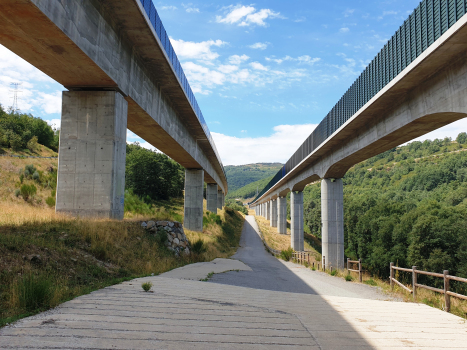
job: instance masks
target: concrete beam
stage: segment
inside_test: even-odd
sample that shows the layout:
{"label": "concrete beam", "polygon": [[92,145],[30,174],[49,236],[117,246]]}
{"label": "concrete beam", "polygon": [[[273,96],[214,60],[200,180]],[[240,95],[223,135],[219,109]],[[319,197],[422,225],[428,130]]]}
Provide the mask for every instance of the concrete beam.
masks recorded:
{"label": "concrete beam", "polygon": [[184,210],[184,227],[189,230],[202,232],[203,228],[203,202],[204,180],[204,170],[194,169],[185,169],[185,187]]}
{"label": "concrete beam", "polygon": [[219,185],[215,184],[208,183],[206,189],[207,210],[213,213],[217,213],[217,202],[218,190],[218,186]]}
{"label": "concrete beam", "polygon": [[287,234],[287,198],[285,197],[278,197],[277,202],[278,222],[277,221],[278,233],[281,234]]}
{"label": "concrete beam", "polygon": [[343,184],[342,179],[323,179],[321,183],[321,204],[322,226],[322,255],[326,263],[326,269],[331,267],[340,269],[344,269],[344,221],[343,198]]}
{"label": "concrete beam", "polygon": [[121,94],[111,91],[85,91],[80,92],[62,92],[62,110],[56,204],[56,211],[67,213],[77,216],[92,216],[116,219],[123,219],[124,209],[125,164],[126,148],[126,129],[128,105]]}
{"label": "concrete beam", "polygon": [[291,192],[291,247],[296,251],[304,251],[304,232],[303,205],[303,192]]}
{"label": "concrete beam", "polygon": [[278,210],[277,199],[273,199],[271,202],[271,209],[270,226],[273,227],[277,227],[278,215]]}

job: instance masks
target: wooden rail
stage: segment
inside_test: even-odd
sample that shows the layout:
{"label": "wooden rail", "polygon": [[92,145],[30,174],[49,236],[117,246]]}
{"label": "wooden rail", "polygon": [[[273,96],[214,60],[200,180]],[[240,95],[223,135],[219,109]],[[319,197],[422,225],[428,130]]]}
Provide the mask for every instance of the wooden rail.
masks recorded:
{"label": "wooden rail", "polygon": [[[310,257],[311,255],[309,251],[295,251],[292,256],[294,260],[301,264],[306,263],[304,262],[308,263],[308,266],[311,266],[312,263]],[[313,263],[313,268],[314,266],[314,261]]]}
{"label": "wooden rail", "polygon": [[[354,272],[358,272],[359,274],[359,281],[361,284],[363,275],[362,272],[362,268],[361,259],[353,261],[348,258],[347,261],[347,267],[348,273],[349,275],[351,271]],[[351,269],[352,265],[353,264],[358,264],[358,269]]]}
{"label": "wooden rail", "polygon": [[[444,270],[442,274],[438,273],[431,272],[418,270],[416,266],[413,266],[412,269],[396,267],[391,261],[390,266],[390,279],[391,291],[394,287],[394,283],[398,285],[409,292],[413,294],[414,301],[416,300],[417,288],[421,288],[433,291],[439,293],[444,294],[445,298],[445,311],[448,312],[450,311],[450,297],[452,296],[460,299],[467,300],[467,296],[456,293],[450,291],[450,280],[467,283],[467,279],[455,276],[449,275],[449,270]],[[417,276],[420,274],[439,278],[443,278],[444,282],[444,288],[442,289],[437,288],[417,283]],[[394,277],[394,270],[408,272],[412,273],[412,290],[398,281]]]}

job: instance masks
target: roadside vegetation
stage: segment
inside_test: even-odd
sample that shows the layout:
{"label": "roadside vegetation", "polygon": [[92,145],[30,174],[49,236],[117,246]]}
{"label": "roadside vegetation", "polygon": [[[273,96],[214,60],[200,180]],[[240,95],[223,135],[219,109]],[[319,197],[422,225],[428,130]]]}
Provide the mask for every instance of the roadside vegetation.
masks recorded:
{"label": "roadside vegetation", "polygon": [[[238,198],[235,195],[236,190],[241,188],[253,182],[266,178],[274,176],[277,172],[282,166],[282,163],[258,163],[256,164],[251,164],[235,166],[225,166],[228,183],[229,192],[226,198]],[[256,192],[256,186],[255,188],[255,194]]]}

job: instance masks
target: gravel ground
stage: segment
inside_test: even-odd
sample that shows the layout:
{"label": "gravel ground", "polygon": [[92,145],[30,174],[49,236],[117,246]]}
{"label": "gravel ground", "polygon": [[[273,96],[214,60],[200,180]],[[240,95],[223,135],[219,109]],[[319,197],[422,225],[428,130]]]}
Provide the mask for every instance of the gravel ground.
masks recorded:
{"label": "gravel ground", "polygon": [[379,288],[357,283],[347,282],[341,278],[331,276],[325,273],[308,269],[301,265],[283,261],[275,258],[265,250],[259,235],[259,229],[253,216],[247,216],[243,229],[240,243],[240,247],[232,258],[241,261],[250,267],[253,271],[228,272],[214,275],[208,282],[275,291],[345,297],[379,300],[395,300],[378,289]]}

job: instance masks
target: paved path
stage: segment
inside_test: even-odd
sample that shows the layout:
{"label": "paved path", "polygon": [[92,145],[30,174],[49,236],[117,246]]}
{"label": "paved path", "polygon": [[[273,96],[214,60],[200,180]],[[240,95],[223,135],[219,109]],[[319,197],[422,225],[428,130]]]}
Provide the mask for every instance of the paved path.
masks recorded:
{"label": "paved path", "polygon": [[[256,287],[238,286],[240,277],[252,286],[254,282],[246,275],[257,276],[263,260],[259,260],[257,265],[251,261],[253,272],[246,267],[237,272],[228,272],[226,276],[232,275],[219,283],[212,283],[189,280],[186,271],[172,278],[158,276],[138,279],[100,290],[65,303],[56,309],[21,321],[12,326],[0,329],[0,349],[247,349],[327,349],[331,350],[350,349],[466,349],[467,339],[467,324],[463,319],[421,304],[376,300],[369,294],[363,298],[356,297],[357,290],[351,290],[352,297],[329,295],[334,289],[341,289],[336,294],[344,293],[339,285],[324,287],[325,278],[307,279],[305,270],[297,270],[296,277],[285,276],[287,282],[303,280],[297,292],[283,291],[279,284],[261,279]],[[227,270],[244,265],[237,261],[224,259],[212,264]],[[294,275],[294,269],[287,264],[273,265],[272,273],[286,274],[287,269]],[[152,293],[144,293],[140,285],[147,280],[153,283]],[[210,265],[201,265],[205,274]],[[241,244],[249,240],[247,232]],[[242,258],[248,264],[248,253]],[[313,283],[323,284],[316,288]],[[214,282],[221,276],[215,275]]]}

